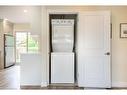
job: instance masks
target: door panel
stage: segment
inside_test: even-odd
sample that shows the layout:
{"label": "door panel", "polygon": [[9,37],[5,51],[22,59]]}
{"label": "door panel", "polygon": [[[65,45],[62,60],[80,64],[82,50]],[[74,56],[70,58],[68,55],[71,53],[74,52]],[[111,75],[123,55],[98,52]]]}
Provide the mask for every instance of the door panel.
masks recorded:
{"label": "door panel", "polygon": [[87,31],[89,32],[85,32],[84,39],[85,37],[85,43],[84,41],[85,45],[85,48],[91,49],[96,48],[103,48],[103,39],[104,41],[103,36],[103,31],[102,33],[103,29],[103,26],[104,28],[103,23],[103,16],[85,16],[84,21],[84,27],[85,31]]}
{"label": "door panel", "polygon": [[104,88],[108,88],[111,86],[110,79],[110,55],[105,54],[106,52],[110,52],[110,13],[106,11],[107,12],[88,12],[80,13],[79,16],[79,23],[78,40],[78,48],[77,52],[78,54],[78,71],[79,75],[78,80],[78,85],[84,87],[95,87]]}

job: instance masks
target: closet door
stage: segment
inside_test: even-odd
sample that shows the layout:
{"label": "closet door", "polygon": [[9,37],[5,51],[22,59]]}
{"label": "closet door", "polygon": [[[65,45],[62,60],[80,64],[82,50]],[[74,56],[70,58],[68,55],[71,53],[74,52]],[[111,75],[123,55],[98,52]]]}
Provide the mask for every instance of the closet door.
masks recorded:
{"label": "closet door", "polygon": [[110,69],[110,12],[106,11],[97,11],[95,12],[84,12],[79,14],[79,24],[78,22],[79,27],[77,41],[78,45],[77,49],[78,59],[78,83],[79,87],[89,87],[106,88],[110,88],[111,86]]}

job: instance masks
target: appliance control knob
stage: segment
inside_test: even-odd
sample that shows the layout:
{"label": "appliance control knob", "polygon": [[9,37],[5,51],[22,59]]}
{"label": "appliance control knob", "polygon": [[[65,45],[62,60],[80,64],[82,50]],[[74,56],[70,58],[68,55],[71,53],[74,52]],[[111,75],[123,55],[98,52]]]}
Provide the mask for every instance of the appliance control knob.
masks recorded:
{"label": "appliance control knob", "polygon": [[110,52],[106,52],[105,55],[110,55]]}

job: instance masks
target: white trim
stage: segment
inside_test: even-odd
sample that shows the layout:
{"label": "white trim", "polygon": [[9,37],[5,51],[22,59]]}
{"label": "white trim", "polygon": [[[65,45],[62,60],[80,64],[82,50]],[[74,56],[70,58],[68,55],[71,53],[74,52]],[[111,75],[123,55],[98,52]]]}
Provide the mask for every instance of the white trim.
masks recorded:
{"label": "white trim", "polygon": [[41,85],[41,87],[47,87],[48,86],[47,82],[42,82]]}
{"label": "white trim", "polygon": [[56,9],[58,8],[54,9],[49,9],[51,8],[47,9],[47,14],[78,14],[79,12],[80,11],[69,9]]}
{"label": "white trim", "polygon": [[[100,12],[98,13],[102,12],[107,13],[107,11],[98,11],[100,10],[96,11],[92,11],[86,10],[87,11],[83,10],[85,11],[71,8],[70,9],[66,8],[68,9],[65,8],[59,9],[59,7],[53,8],[48,8],[47,6],[46,11],[46,18],[45,16],[46,22],[46,37],[47,35],[46,39],[48,43],[47,44],[47,52],[46,50],[47,54],[47,58],[46,63],[47,61],[46,66],[46,72],[47,80],[47,84],[50,84],[48,83],[49,81],[49,14],[77,14],[78,18],[77,16],[77,20],[79,17],[79,14],[83,12],[90,12],[88,13],[93,12]],[[77,31],[79,31],[79,22],[77,21]],[[110,14],[109,11],[108,13]],[[76,51],[77,53],[77,50]],[[77,71],[78,73],[78,70]]]}
{"label": "white trim", "polygon": [[47,86],[49,83],[49,15],[52,14],[75,14],[79,15],[79,12],[71,9],[72,10],[64,9],[56,9],[58,8],[54,9],[49,9],[51,8],[48,9],[49,8],[47,8],[46,12],[47,10],[46,15],[46,19],[45,17],[46,21],[46,27],[47,39],[46,39],[48,43],[47,44],[47,52],[46,50],[47,54],[47,60],[46,69],[47,73],[46,71],[47,78],[47,82],[48,80]]}
{"label": "white trim", "polygon": [[42,81],[41,86],[44,87],[42,86],[47,86],[49,84],[48,81],[48,74],[47,69],[48,65],[47,67],[48,61],[48,43],[47,43],[48,41],[48,37],[47,30],[48,32],[47,27],[47,12],[46,7],[42,7],[42,24],[41,22],[42,26],[42,39],[41,43],[45,45],[43,46],[42,51],[42,60],[43,58],[42,63]]}
{"label": "white trim", "polygon": [[112,87],[119,87],[124,88],[122,87],[127,87],[127,82],[112,82]]}

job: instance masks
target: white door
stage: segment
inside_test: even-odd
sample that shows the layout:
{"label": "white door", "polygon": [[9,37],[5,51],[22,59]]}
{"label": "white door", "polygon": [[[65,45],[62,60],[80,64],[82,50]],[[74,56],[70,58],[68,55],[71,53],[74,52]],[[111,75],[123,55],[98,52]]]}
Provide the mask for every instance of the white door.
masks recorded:
{"label": "white door", "polygon": [[98,11],[94,12],[84,12],[79,14],[79,24],[78,22],[79,27],[77,41],[78,39],[77,55],[78,53],[78,75],[79,73],[78,80],[78,85],[81,87],[92,87],[105,88],[109,88],[111,87],[110,70],[110,12],[106,11],[102,12]]}

